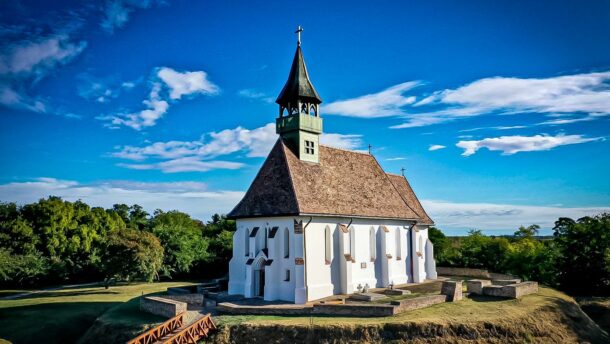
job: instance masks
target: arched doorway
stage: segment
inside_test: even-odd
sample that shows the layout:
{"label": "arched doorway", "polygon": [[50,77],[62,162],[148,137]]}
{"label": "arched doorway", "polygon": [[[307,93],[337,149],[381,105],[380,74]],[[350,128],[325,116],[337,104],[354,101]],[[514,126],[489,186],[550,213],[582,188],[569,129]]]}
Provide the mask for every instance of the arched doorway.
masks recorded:
{"label": "arched doorway", "polygon": [[265,279],[265,266],[266,260],[261,256],[254,266],[252,280],[254,281],[253,286],[253,291],[252,295],[255,297],[264,297]]}

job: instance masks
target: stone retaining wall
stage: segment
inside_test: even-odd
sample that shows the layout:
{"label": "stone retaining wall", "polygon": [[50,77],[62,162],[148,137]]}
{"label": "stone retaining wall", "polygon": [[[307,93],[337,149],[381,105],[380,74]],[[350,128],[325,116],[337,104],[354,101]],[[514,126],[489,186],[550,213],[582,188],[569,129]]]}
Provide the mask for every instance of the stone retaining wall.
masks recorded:
{"label": "stone retaining wall", "polygon": [[187,310],[187,304],[184,302],[177,301],[155,296],[149,296],[145,297],[140,297],[140,309],[153,314],[171,318]]}
{"label": "stone retaining wall", "polygon": [[311,313],[311,314],[320,315],[329,315],[333,316],[337,315],[342,316],[367,317],[379,317],[390,316],[396,314],[396,307],[391,305],[377,304],[341,304],[315,304]]}
{"label": "stone retaining wall", "polygon": [[523,282],[521,283],[513,284],[504,286],[494,285],[487,286],[483,287],[483,294],[490,296],[500,297],[516,299],[529,294],[538,292],[538,282]]}
{"label": "stone retaining wall", "polygon": [[453,276],[460,276],[481,278],[490,279],[512,279],[516,278],[516,276],[505,274],[494,273],[484,269],[478,269],[458,267],[437,267],[437,271],[438,275]]}
{"label": "stone retaining wall", "polygon": [[480,280],[476,279],[478,280],[472,280],[466,281],[467,292],[473,294],[477,294],[482,295],[483,293],[483,287],[491,285],[491,281],[487,280]]}
{"label": "stone retaining wall", "polygon": [[428,307],[432,305],[441,303],[446,302],[447,296],[445,295],[428,295],[430,296],[425,296],[407,299],[395,301],[392,301],[390,304],[396,306],[394,314],[402,313],[402,312]]}
{"label": "stone retaining wall", "polygon": [[177,301],[185,302],[192,305],[202,306],[204,302],[204,296],[201,294],[179,294],[177,295],[164,295],[163,298],[165,298]]}

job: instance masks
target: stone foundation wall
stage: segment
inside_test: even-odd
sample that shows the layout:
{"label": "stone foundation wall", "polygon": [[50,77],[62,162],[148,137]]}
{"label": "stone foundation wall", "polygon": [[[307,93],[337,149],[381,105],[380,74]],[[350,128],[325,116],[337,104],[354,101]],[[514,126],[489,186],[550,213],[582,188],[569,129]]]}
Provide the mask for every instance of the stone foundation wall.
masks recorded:
{"label": "stone foundation wall", "polygon": [[453,276],[460,276],[481,278],[488,279],[512,279],[516,278],[516,276],[505,274],[496,273],[483,269],[478,269],[458,267],[437,267],[437,271],[438,275]]}
{"label": "stone foundation wall", "polygon": [[393,314],[396,314],[412,310],[417,309],[428,307],[432,305],[441,303],[446,302],[447,296],[445,295],[428,295],[430,296],[425,296],[407,299],[395,301],[391,301],[391,305],[397,306]]}
{"label": "stone foundation wall", "polygon": [[366,317],[379,317],[390,316],[396,314],[396,307],[389,305],[372,305],[350,304],[337,305],[329,304],[319,305],[317,304],[313,306],[312,314],[319,315],[345,316]]}
{"label": "stone foundation wall", "polygon": [[171,318],[187,310],[187,304],[184,302],[177,301],[155,296],[150,296],[146,297],[140,297],[140,309],[153,314]]}
{"label": "stone foundation wall", "polygon": [[491,285],[491,281],[487,280],[468,280],[470,281],[466,281],[467,291],[468,293],[475,294],[479,294],[479,295],[483,294],[483,287]]}
{"label": "stone foundation wall", "polygon": [[455,302],[461,300],[463,296],[462,289],[462,281],[442,281],[441,294],[447,296],[447,301],[451,302]]}
{"label": "stone foundation wall", "polygon": [[513,284],[504,286],[492,285],[483,287],[483,294],[490,296],[500,297],[516,299],[529,294],[538,292],[538,282],[523,282],[521,283]]}
{"label": "stone foundation wall", "polygon": [[188,304],[200,306],[203,305],[204,301],[204,296],[201,294],[180,294],[176,295],[164,295],[163,298],[165,298],[177,301],[185,302]]}

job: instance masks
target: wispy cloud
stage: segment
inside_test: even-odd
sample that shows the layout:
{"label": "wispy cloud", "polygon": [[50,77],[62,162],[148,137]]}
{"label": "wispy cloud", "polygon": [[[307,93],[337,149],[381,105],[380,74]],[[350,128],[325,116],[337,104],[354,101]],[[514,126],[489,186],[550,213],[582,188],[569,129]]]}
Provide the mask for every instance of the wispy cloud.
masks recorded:
{"label": "wispy cloud", "polygon": [[232,170],[241,168],[245,165],[242,163],[227,161],[216,161],[218,160],[206,161],[196,157],[184,157],[150,164],[137,164],[119,163],[118,166],[138,170],[159,170],[165,173],[190,172],[205,172],[218,169],[228,169]]}
{"label": "wispy cloud", "polygon": [[124,92],[132,89],[141,82],[141,79],[132,81],[119,81],[117,76],[97,77],[88,73],[82,73],[77,76],[78,81],[77,88],[78,95],[82,98],[100,103],[106,103],[120,96]]}
{"label": "wispy cloud", "polygon": [[462,229],[505,230],[505,233],[512,233],[521,225],[537,224],[546,229],[552,228],[556,220],[560,217],[569,217],[575,219],[585,216],[591,216],[610,211],[610,207],[567,207],[501,204],[487,203],[460,203],[438,200],[422,200],[422,204],[430,215],[435,221],[438,227],[444,230],[449,229]]}
{"label": "wispy cloud", "polygon": [[[428,96],[406,94],[422,83],[417,81],[404,82],[377,93],[368,94],[350,99],[337,100],[323,107],[324,113],[363,118],[390,117],[404,118],[405,122],[390,127],[395,129],[421,127],[454,121],[464,118],[492,114],[516,114],[520,113],[557,114],[577,114],[586,115],[579,121],[592,120],[610,114],[610,71],[589,73],[543,78],[494,77],[481,79],[457,88],[434,91]],[[544,124],[560,124],[573,123],[574,119],[563,121],[559,120]],[[520,126],[494,128],[500,130],[515,129]]]}
{"label": "wispy cloud", "polygon": [[167,67],[157,68],[151,81],[151,89],[148,99],[144,100],[145,109],[137,112],[113,114],[115,115],[100,115],[96,118],[107,122],[106,126],[113,128],[117,128],[121,126],[126,126],[136,130],[140,130],[146,127],[154,126],[160,118],[164,116],[170,106],[169,100],[176,101],[185,96],[198,94],[211,95],[216,95],[219,91],[219,87],[207,79],[207,74],[202,71],[189,72],[191,71],[179,72]]}
{"label": "wispy cloud", "polygon": [[254,89],[243,89],[239,91],[238,90],[238,95],[245,98],[253,99],[257,100],[261,100],[267,103],[273,103],[275,99],[271,97],[266,94],[266,93],[258,91]]}
{"label": "wispy cloud", "polygon": [[138,204],[151,213],[156,209],[184,211],[201,220],[208,219],[213,213],[226,213],[234,207],[244,194],[242,191],[212,190],[204,183],[190,181],[176,182],[146,182],[124,181],[101,181],[89,183],[83,183],[72,180],[63,180],[52,178],[38,178],[29,181],[0,184],[0,200],[7,202],[10,201],[22,204],[34,202],[43,197],[54,195],[71,201],[82,200],[94,206],[111,207],[114,203]]}
{"label": "wispy cloud", "polygon": [[480,148],[486,148],[492,151],[502,151],[503,155],[511,155],[519,152],[538,151],[544,151],[552,149],[559,146],[577,144],[595,141],[603,140],[603,137],[587,138],[582,135],[561,135],[553,136],[545,135],[523,136],[515,135],[517,136],[504,136],[479,140],[459,141],[456,146],[464,149],[463,156],[469,156],[475,154]]}
{"label": "wispy cloud", "polygon": [[323,106],[321,110],[325,114],[330,114],[353,117],[368,118],[398,116],[404,114],[403,107],[414,103],[417,99],[413,96],[405,96],[403,93],[414,88],[420,84],[416,81],[411,81],[396,85],[379,92],[344,100],[338,100]]}
{"label": "wispy cloud", "polygon": [[384,159],[387,161],[397,161],[406,160],[406,158],[404,157],[393,157],[395,158],[390,158]]}
{"label": "wispy cloud", "polygon": [[442,145],[430,145],[428,150],[430,151],[434,151],[446,148],[446,146]]}
{"label": "wispy cloud", "polygon": [[362,135],[352,134],[342,134],[330,133],[326,133],[322,135],[320,140],[322,144],[333,147],[345,149],[352,150],[356,149],[362,146]]}
{"label": "wispy cloud", "polygon": [[29,92],[33,85],[57,68],[68,63],[81,53],[87,47],[87,42],[72,39],[68,30],[64,30],[44,37],[35,36],[8,44],[0,49],[0,104],[9,107],[43,113],[49,111],[49,106],[43,98],[31,96]]}
{"label": "wispy cloud", "polygon": [[[278,137],[275,131],[275,123],[269,123],[264,126],[252,129],[240,127],[214,132],[204,133],[200,139],[191,141],[175,141],[155,142],[142,147],[132,146],[119,146],[115,152],[111,153],[113,157],[136,162],[143,162],[147,160],[158,160],[152,163],[121,163],[120,166],[135,169],[156,169],[166,172],[205,171],[221,168],[226,169],[234,169],[241,168],[244,164],[225,161],[211,160],[219,157],[234,154],[243,154],[247,157],[266,157]],[[327,144],[338,148],[353,149],[360,147],[362,143],[360,135],[330,133],[323,134],[321,140],[323,144]]]}
{"label": "wispy cloud", "polygon": [[161,0],[156,1],[154,0],[107,0],[103,12],[103,18],[100,25],[107,33],[113,33],[117,28],[121,28],[129,21],[131,13],[138,9],[145,9],[150,7],[155,4],[164,4],[165,2]]}

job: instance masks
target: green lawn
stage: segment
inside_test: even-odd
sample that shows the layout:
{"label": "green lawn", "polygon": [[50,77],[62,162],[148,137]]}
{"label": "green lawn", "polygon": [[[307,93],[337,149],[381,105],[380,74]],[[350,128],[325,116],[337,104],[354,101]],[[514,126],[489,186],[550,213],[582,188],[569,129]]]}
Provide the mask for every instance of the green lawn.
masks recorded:
{"label": "green lawn", "polygon": [[160,283],[130,284],[114,286],[109,289],[101,287],[89,287],[62,289],[35,294],[14,300],[0,300],[0,338],[16,343],[74,343],[85,333],[98,318],[127,325],[159,322],[164,319],[139,313],[137,297],[146,294],[150,294],[165,291],[168,287],[192,284],[187,282],[164,282]]}

